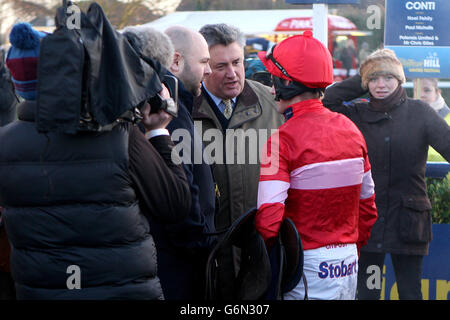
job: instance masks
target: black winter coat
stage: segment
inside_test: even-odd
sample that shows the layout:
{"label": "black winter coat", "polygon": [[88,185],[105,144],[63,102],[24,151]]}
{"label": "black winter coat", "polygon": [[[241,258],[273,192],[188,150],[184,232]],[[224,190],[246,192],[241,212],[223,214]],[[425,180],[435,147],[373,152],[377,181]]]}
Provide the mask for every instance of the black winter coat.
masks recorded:
{"label": "black winter coat", "polygon": [[324,105],[333,111],[342,113],[349,117],[358,127],[366,139],[375,187],[376,201],[378,212],[378,218],[372,229],[369,241],[362,251],[379,252],[386,252],[398,254],[424,255],[428,254],[429,243],[432,239],[431,205],[426,192],[425,172],[429,144],[449,161],[450,157],[450,128],[438,114],[424,102],[408,98],[405,93],[384,112],[374,110],[369,102],[343,103],[360,97],[367,93],[361,87],[361,77],[357,75],[327,88],[323,101]]}
{"label": "black winter coat", "polygon": [[171,121],[167,128],[172,135],[179,128],[183,134],[177,146],[184,146],[182,150],[186,152],[183,165],[189,185],[191,194],[191,209],[184,221],[176,224],[162,224],[152,219],[150,225],[158,252],[158,273],[166,300],[202,300],[205,295],[205,271],[206,263],[209,253],[216,241],[216,236],[212,235],[215,231],[214,221],[215,217],[215,192],[214,183],[210,166],[204,162],[196,163],[195,152],[203,152],[203,145],[200,135],[195,129],[191,114],[193,105],[193,95],[186,90],[181,82],[179,82],[178,101],[179,108],[178,116]]}
{"label": "black winter coat", "polygon": [[[157,274],[156,252],[148,221],[137,198],[143,190],[136,188],[137,181],[132,178],[131,154],[128,149],[132,132],[129,125],[117,125],[111,132],[99,133],[82,133],[75,135],[52,133],[46,135],[36,132],[34,120],[34,104],[27,102],[19,106],[19,120],[0,128],[0,205],[5,208],[4,214],[6,230],[11,244],[11,268],[19,299],[162,299],[163,295]],[[183,193],[171,179],[164,180],[165,176],[159,165],[165,163],[155,149],[153,157],[145,163],[161,178],[150,182],[154,188],[163,188],[163,180],[170,187],[173,193]],[[189,193],[185,179],[187,206],[175,206],[181,220],[185,216],[181,209],[188,210],[190,203]],[[76,282],[76,267],[79,271],[81,289],[72,289]],[[161,202],[153,205],[155,209],[167,204],[168,198],[158,197]],[[151,199],[155,194],[144,196]],[[147,144],[143,135],[137,132]]]}

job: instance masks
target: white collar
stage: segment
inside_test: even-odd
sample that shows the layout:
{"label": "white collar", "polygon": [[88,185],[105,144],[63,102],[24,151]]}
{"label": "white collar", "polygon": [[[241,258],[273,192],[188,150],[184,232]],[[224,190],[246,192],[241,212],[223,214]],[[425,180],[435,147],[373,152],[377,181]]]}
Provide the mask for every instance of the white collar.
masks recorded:
{"label": "white collar", "polygon": [[437,112],[444,107],[445,103],[445,102],[442,96],[439,94],[437,99],[434,102],[430,103],[430,106]]}
{"label": "white collar", "polygon": [[[221,103],[223,99],[219,98],[211,93],[206,87],[202,81],[203,88],[205,89],[205,90],[210,96],[216,105],[218,107],[220,103]],[[231,99],[233,102],[234,105],[236,102],[236,97],[235,97]]]}

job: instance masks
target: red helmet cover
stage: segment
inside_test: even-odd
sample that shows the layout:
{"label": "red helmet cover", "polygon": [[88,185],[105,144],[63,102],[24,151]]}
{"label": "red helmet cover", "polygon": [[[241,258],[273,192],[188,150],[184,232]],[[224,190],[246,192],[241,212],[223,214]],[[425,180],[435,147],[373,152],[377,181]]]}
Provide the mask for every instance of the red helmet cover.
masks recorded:
{"label": "red helmet cover", "polygon": [[275,65],[271,59],[267,57],[267,52],[263,51],[258,52],[258,56],[268,71],[273,75],[288,80],[293,80],[301,83],[310,88],[323,88],[333,83],[333,66],[331,54],[327,48],[318,40],[312,37],[312,31],[305,31],[303,35],[292,36],[282,41],[273,48],[272,54],[274,59],[285,69],[292,79],[283,74],[281,70]]}

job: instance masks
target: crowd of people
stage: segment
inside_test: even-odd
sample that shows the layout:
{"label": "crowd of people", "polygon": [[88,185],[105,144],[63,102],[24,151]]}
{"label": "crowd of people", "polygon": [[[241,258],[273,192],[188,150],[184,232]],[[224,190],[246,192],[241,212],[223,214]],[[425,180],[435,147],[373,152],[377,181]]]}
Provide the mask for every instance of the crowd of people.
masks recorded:
{"label": "crowd of people", "polygon": [[[426,193],[425,170],[429,145],[446,160],[450,162],[450,129],[444,118],[450,113],[434,80],[424,80],[423,102],[409,98],[401,85],[406,81],[400,61],[390,49],[379,49],[364,58],[357,75],[333,84],[333,61],[329,50],[307,32],[286,39],[258,55],[270,76],[270,87],[245,77],[244,53],[245,37],[237,27],[224,24],[206,24],[198,31],[175,25],[162,32],[145,26],[129,27],[116,33],[125,37],[137,55],[160,69],[155,75],[161,100],[177,95],[178,113],[176,117],[163,110],[154,112],[152,102],[142,101],[140,123],[122,122],[103,132],[39,132],[35,127],[40,115],[38,70],[40,42],[49,34],[41,34],[28,24],[19,23],[10,31],[11,47],[0,63],[0,224],[0,299],[99,299],[204,300],[207,286],[205,272],[210,254],[232,224],[244,214],[255,208],[254,227],[264,241],[268,257],[277,240],[283,220],[291,219],[301,240],[304,282],[300,281],[281,296],[287,300],[305,299],[305,282],[309,299],[380,299],[380,290],[367,287],[367,268],[373,264],[382,267],[386,253],[391,255],[397,280],[400,299],[421,299],[422,262],[431,241],[431,205]],[[223,248],[215,258],[217,300],[235,300],[241,264],[247,255],[234,246]],[[249,161],[249,143],[243,150],[234,148],[227,137],[238,130],[259,132],[254,143],[265,147],[256,164]],[[177,154],[172,135],[184,129],[190,138],[179,142],[191,150],[209,150],[220,141],[220,158],[213,163],[191,151],[190,158]],[[163,80],[168,75],[179,79],[176,93]],[[240,153],[245,152],[244,161],[227,161]],[[268,296],[267,288],[256,294],[262,299]],[[366,101],[350,102],[364,95],[370,96]]]}

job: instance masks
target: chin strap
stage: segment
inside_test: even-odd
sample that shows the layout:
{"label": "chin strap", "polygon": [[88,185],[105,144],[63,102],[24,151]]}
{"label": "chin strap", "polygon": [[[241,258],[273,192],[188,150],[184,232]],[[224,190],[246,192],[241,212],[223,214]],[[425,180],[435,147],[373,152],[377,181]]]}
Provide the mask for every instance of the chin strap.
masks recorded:
{"label": "chin strap", "polygon": [[284,100],[289,100],[296,96],[306,92],[319,92],[323,90],[322,88],[311,88],[304,85],[298,82],[290,81],[289,84],[285,84],[284,80],[278,77],[273,76],[273,83],[275,90],[275,101]]}

